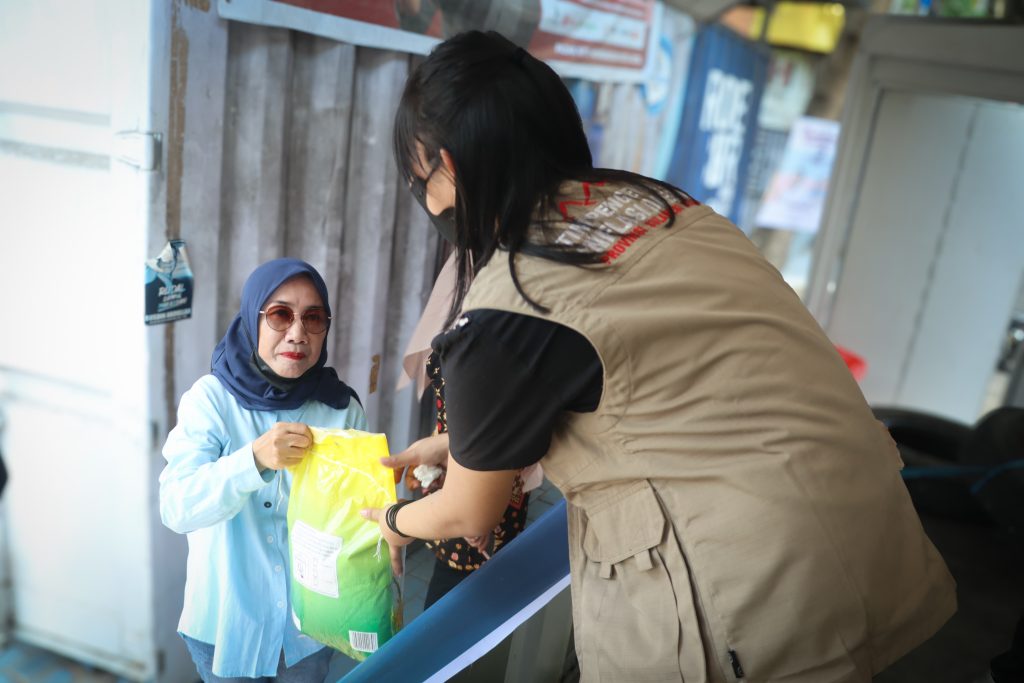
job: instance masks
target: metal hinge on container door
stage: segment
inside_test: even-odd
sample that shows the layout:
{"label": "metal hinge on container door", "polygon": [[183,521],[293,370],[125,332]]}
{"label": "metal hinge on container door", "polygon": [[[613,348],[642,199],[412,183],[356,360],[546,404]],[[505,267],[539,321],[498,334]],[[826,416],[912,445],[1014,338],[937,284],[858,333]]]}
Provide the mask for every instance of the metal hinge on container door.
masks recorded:
{"label": "metal hinge on container door", "polygon": [[127,164],[140,171],[150,172],[159,169],[161,137],[159,133],[149,133],[137,131],[121,131],[114,134],[113,158],[118,161]]}

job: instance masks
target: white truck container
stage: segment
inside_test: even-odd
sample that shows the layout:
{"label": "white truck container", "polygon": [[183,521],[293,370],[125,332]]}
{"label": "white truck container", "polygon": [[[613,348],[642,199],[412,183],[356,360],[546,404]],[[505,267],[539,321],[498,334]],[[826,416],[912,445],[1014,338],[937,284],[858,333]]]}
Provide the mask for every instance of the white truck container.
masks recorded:
{"label": "white truck container", "polygon": [[[210,354],[237,307],[242,282],[254,266],[284,254],[309,260],[327,276],[335,317],[328,362],[358,391],[374,429],[386,432],[396,448],[418,437],[421,411],[411,389],[395,394],[402,352],[438,268],[438,239],[398,182],[390,151],[390,121],[410,60],[405,54],[358,48],[301,34],[226,22],[209,0],[35,0],[30,3],[0,3],[0,144],[0,277],[12,315],[0,338],[0,446],[11,476],[0,507],[0,628],[5,638],[17,638],[139,681],[194,682],[195,670],[176,631],[182,603],[186,540],[161,526],[156,481],[165,463],[160,453],[181,393],[209,368]],[[164,325],[144,326],[144,263],[173,238],[185,239],[196,283],[192,318]]]}

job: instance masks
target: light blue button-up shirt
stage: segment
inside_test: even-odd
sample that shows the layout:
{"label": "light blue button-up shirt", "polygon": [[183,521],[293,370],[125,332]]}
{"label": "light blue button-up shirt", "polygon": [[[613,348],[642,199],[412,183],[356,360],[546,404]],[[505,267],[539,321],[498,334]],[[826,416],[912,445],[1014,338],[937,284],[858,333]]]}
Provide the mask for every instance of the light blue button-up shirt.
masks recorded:
{"label": "light blue button-up shirt", "polygon": [[366,417],[354,399],[346,410],[337,410],[315,400],[289,411],[254,411],[243,408],[213,375],[201,377],[179,402],[177,426],[170,432],[162,453],[168,462],[160,477],[160,510],[163,523],[175,532],[187,534],[189,548],[184,604],[178,630],[191,638],[214,645],[213,674],[224,677],[275,677],[282,647],[288,667],[325,646],[299,633],[292,620],[289,593],[290,570],[286,518],[291,472],[269,470],[258,472],[251,443],[278,422],[298,422],[317,427],[366,429]]}

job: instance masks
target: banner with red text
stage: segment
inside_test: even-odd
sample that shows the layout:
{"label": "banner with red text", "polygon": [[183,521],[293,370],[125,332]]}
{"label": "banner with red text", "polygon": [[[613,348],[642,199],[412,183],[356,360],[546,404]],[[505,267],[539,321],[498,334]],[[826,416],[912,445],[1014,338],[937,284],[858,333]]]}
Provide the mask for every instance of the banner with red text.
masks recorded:
{"label": "banner with red text", "polygon": [[646,82],[652,70],[662,8],[660,0],[218,0],[218,11],[223,18],[292,29],[362,46],[425,54],[442,39],[472,29],[497,31],[551,65],[561,76],[611,82]]}

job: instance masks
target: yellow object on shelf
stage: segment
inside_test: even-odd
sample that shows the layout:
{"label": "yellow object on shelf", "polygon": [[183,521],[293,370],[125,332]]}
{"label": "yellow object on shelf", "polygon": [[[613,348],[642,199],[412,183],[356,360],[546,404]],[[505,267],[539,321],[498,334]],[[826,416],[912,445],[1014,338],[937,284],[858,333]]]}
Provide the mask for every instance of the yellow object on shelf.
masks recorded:
{"label": "yellow object on shelf", "polygon": [[[788,47],[822,53],[831,53],[835,48],[842,31],[845,19],[845,7],[840,3],[778,2],[768,24],[766,42],[774,46]],[[763,7],[735,7],[724,15],[721,22],[752,40],[759,40],[764,24],[766,12]]]}

